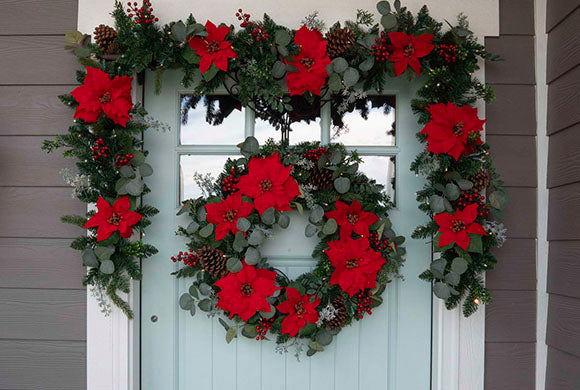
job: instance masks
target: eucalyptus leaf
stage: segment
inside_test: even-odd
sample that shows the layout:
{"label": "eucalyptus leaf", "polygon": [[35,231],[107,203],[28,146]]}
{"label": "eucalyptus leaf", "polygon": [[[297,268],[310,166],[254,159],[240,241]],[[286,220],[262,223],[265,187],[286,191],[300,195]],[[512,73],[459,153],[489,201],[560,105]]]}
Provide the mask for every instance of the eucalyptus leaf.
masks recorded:
{"label": "eucalyptus leaf", "polygon": [[276,313],[276,309],[271,303],[270,306],[270,311],[266,312],[267,311],[260,311],[260,315],[264,318],[268,319],[272,318],[275,314]]}
{"label": "eucalyptus leaf", "polygon": [[315,235],[318,229],[314,225],[310,224],[308,224],[305,228],[305,236],[307,237],[311,237]]}
{"label": "eucalyptus leaf", "polygon": [[385,15],[391,12],[391,8],[389,2],[387,1],[379,1],[376,6],[378,11],[381,15]]}
{"label": "eucalyptus leaf", "polygon": [[460,280],[460,275],[454,272],[450,272],[446,275],[445,276],[445,281],[452,286],[456,286],[459,284]]}
{"label": "eucalyptus leaf", "polygon": [[251,324],[245,324],[242,329],[242,335],[246,337],[251,339],[255,339],[257,335],[257,333],[256,326]]}
{"label": "eucalyptus leaf", "polygon": [[358,81],[360,77],[360,76],[359,72],[354,68],[350,67],[345,70],[343,77],[345,86],[347,87],[351,87],[355,85]]}
{"label": "eucalyptus leaf", "polygon": [[430,265],[430,269],[433,271],[436,271],[440,273],[440,274],[444,274],[445,272],[446,264],[446,260],[444,259],[436,259],[438,260],[434,260]]}
{"label": "eucalyptus leaf", "polygon": [[125,188],[128,193],[129,194],[133,196],[139,196],[143,192],[144,184],[143,186],[143,181],[139,178],[135,178],[127,183],[125,187]]}
{"label": "eucalyptus leaf", "polygon": [[230,327],[226,333],[226,341],[228,344],[231,343],[232,340],[237,337],[237,335],[236,328]]}
{"label": "eucalyptus leaf", "polygon": [[181,21],[177,21],[179,22],[174,23],[171,28],[171,38],[178,41],[185,41],[186,37],[186,28],[185,24]]}
{"label": "eucalyptus leaf", "polygon": [[335,92],[341,90],[342,88],[342,82],[341,78],[338,74],[334,73],[329,76],[328,82],[328,86],[330,90]]}
{"label": "eucalyptus leaf", "polygon": [[123,177],[119,179],[118,179],[115,185],[115,190],[119,195],[123,195],[127,194],[126,188],[126,184],[131,180],[129,178],[125,178]]}
{"label": "eucalyptus leaf", "polygon": [[187,226],[186,231],[188,234],[192,234],[196,232],[199,228],[200,224],[195,221],[193,221]]}
{"label": "eucalyptus leaf", "polygon": [[375,58],[371,56],[369,57],[359,65],[359,69],[364,72],[367,72],[371,70],[374,65],[375,61]]}
{"label": "eucalyptus leaf", "polygon": [[284,229],[288,228],[288,227],[290,223],[290,218],[286,213],[282,213],[284,214],[281,214],[278,221],[278,225],[282,228]]}
{"label": "eucalyptus leaf", "polygon": [[248,244],[255,246],[258,246],[262,244],[266,238],[264,234],[261,230],[253,230],[248,239]]}
{"label": "eucalyptus leaf", "polygon": [[114,252],[114,247],[100,246],[98,246],[94,248],[94,252],[97,258],[102,261],[103,260],[107,260],[111,258],[111,256]]}
{"label": "eucalyptus leaf", "polygon": [[194,301],[192,297],[189,293],[184,293],[180,296],[179,301],[179,305],[181,309],[186,310],[190,310],[193,305],[194,307]]}
{"label": "eucalyptus leaf", "polygon": [[324,210],[321,206],[317,204],[312,208],[310,213],[309,220],[312,223],[317,223],[321,221],[323,219],[324,215]]}
{"label": "eucalyptus leaf", "polygon": [[452,262],[451,266],[451,270],[455,273],[459,275],[460,275],[467,271],[468,267],[468,261],[461,257],[456,257]]}
{"label": "eucalyptus leaf", "polygon": [[144,153],[142,151],[138,150],[137,150],[133,152],[133,157],[131,160],[131,164],[134,166],[139,166],[143,164],[146,158]]}
{"label": "eucalyptus leaf", "polygon": [[207,238],[212,234],[214,227],[214,225],[212,224],[207,224],[207,225],[200,229],[198,233],[201,237],[206,238]]}
{"label": "eucalyptus leaf", "polygon": [[433,291],[436,296],[441,299],[446,299],[450,297],[451,296],[451,292],[449,286],[444,283],[440,282],[436,282],[433,286]]}
{"label": "eucalyptus leaf", "polygon": [[199,299],[199,293],[197,287],[193,284],[192,284],[189,289],[189,294],[193,297],[197,299]]}
{"label": "eucalyptus leaf", "polygon": [[458,186],[464,191],[470,190],[473,186],[473,182],[470,181],[465,179],[462,179],[457,181]]}
{"label": "eucalyptus leaf", "polygon": [[205,208],[203,207],[201,207],[197,209],[196,214],[196,218],[198,222],[205,222],[206,220],[207,212]]}
{"label": "eucalyptus leaf", "polygon": [[271,207],[263,211],[261,218],[262,222],[267,225],[273,225],[275,222],[275,211],[274,207]]}
{"label": "eucalyptus leaf", "polygon": [[140,173],[142,177],[147,177],[152,175],[153,173],[153,169],[150,164],[145,163],[138,167]]}
{"label": "eucalyptus leaf", "polygon": [[497,191],[493,191],[488,197],[488,199],[490,203],[494,208],[498,209],[502,209],[505,205],[507,200],[506,196],[504,192]]}
{"label": "eucalyptus leaf", "polygon": [[96,256],[94,251],[90,248],[88,248],[84,250],[83,249],[82,256],[83,265],[90,267],[95,267],[99,265],[99,263]]}
{"label": "eucalyptus leaf", "polygon": [[245,254],[245,260],[248,265],[256,265],[261,259],[261,255],[257,248],[252,247],[248,247]]}
{"label": "eucalyptus leaf", "polygon": [[310,348],[315,351],[320,352],[324,350],[323,346],[321,344],[314,340],[311,340],[308,345],[309,345]]}
{"label": "eucalyptus leaf", "polygon": [[281,78],[285,75],[286,71],[286,65],[280,61],[276,61],[273,66],[272,69],[272,76],[275,78]]}
{"label": "eucalyptus leaf", "polygon": [[322,229],[322,232],[326,235],[330,235],[336,232],[338,226],[336,221],[334,220],[336,219],[329,219],[324,225]]}
{"label": "eucalyptus leaf", "polygon": [[224,319],[220,318],[218,318],[218,322],[221,324],[224,329],[224,330],[228,331],[230,328],[230,326],[226,323]]}
{"label": "eucalyptus leaf", "polygon": [[336,57],[332,62],[334,70],[338,73],[342,73],[346,71],[348,67],[348,63],[345,59],[341,57]]}
{"label": "eucalyptus leaf", "polygon": [[341,194],[343,194],[349,191],[351,182],[349,178],[345,177],[339,177],[334,180],[334,186],[337,191]]}
{"label": "eucalyptus leaf", "polygon": [[381,18],[381,24],[385,30],[391,30],[396,28],[397,26],[397,20],[396,15],[392,13],[384,14]]}
{"label": "eucalyptus leaf", "polygon": [[233,249],[237,251],[238,252],[242,252],[248,245],[248,243],[242,232],[237,232],[234,239],[233,245]]}
{"label": "eucalyptus leaf", "polygon": [[275,43],[278,45],[285,46],[289,44],[291,39],[289,34],[287,30],[283,29],[280,29],[275,32]]}
{"label": "eucalyptus leaf", "polygon": [[119,171],[120,175],[125,178],[130,178],[135,177],[135,173],[133,168],[129,165],[125,165],[121,167]]}
{"label": "eucalyptus leaf", "polygon": [[316,340],[320,345],[325,346],[329,345],[332,341],[333,337],[330,333],[330,332],[323,328],[318,332],[316,336]]}
{"label": "eucalyptus leaf", "polygon": [[452,183],[448,183],[445,187],[445,191],[444,193],[447,199],[451,201],[454,201],[458,199],[460,195],[460,191],[458,186]]}
{"label": "eucalyptus leaf", "polygon": [[235,273],[236,273],[242,270],[243,266],[241,261],[237,258],[232,257],[228,259],[226,263],[226,267],[230,272]]}
{"label": "eucalyptus leaf", "polygon": [[240,231],[245,232],[250,228],[251,224],[248,219],[242,217],[238,219],[237,223],[237,227]]}
{"label": "eucalyptus leaf", "polygon": [[102,261],[100,267],[100,272],[104,273],[105,274],[111,274],[114,272],[115,268],[114,263],[110,260],[104,260],[106,261]]}
{"label": "eucalyptus leaf", "polygon": [[446,210],[445,209],[444,198],[438,195],[432,195],[429,199],[429,205],[433,213],[437,214],[442,212]]}
{"label": "eucalyptus leaf", "polygon": [[209,312],[212,310],[213,306],[213,305],[210,299],[206,298],[198,302],[198,305],[199,309],[205,312]]}
{"label": "eucalyptus leaf", "polygon": [[199,287],[199,291],[202,295],[206,296],[210,296],[212,294],[213,290],[209,284],[205,283],[201,283]]}

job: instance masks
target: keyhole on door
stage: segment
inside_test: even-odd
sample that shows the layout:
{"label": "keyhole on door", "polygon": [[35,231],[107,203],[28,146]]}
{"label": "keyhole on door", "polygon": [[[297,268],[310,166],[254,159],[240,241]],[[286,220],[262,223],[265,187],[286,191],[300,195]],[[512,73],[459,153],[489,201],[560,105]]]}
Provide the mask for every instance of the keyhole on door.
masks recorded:
{"label": "keyhole on door", "polygon": [[154,315],[152,316],[151,317],[151,321],[154,323],[158,321],[158,316]]}

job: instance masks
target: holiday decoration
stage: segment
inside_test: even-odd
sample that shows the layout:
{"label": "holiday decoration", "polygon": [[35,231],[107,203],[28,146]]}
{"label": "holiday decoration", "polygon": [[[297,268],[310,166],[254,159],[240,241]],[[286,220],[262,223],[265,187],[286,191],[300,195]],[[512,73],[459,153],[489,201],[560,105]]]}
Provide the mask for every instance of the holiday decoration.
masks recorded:
{"label": "holiday decoration", "polygon": [[[63,221],[88,228],[91,234],[78,237],[70,246],[82,252],[83,263],[90,268],[84,282],[103,292],[131,317],[131,307],[119,297],[118,292],[129,292],[130,279],[140,279],[139,260],[157,253],[155,247],[128,238],[134,230],[142,234],[157,209],[139,202],[142,194],[159,189],[146,187],[143,178],[153,173],[140,135],[155,125],[142,107],[131,102],[131,80],[135,74],[140,81],[146,69],[152,71],[156,92],[162,88],[163,72],[168,69],[182,69],[184,88],[193,87],[194,103],[223,86],[227,91],[228,107],[215,111],[207,105],[209,119],[217,125],[236,107],[245,106],[282,133],[283,144],[266,144],[261,150],[251,138],[242,143],[243,160],[227,162],[215,188],[222,191],[213,199],[191,199],[183,205],[194,221],[179,233],[196,240],[171,260],[183,263],[177,277],[199,276],[178,304],[194,314],[196,306],[212,314],[223,311],[245,323],[223,323],[229,342],[239,333],[260,340],[273,333],[281,344],[293,336],[309,339],[309,356],[323,349],[343,326],[371,314],[388,282],[398,275],[403,259],[402,237],[396,236],[386,215],[390,204],[376,183],[356,170],[357,154],[348,155],[342,146],[305,144],[290,148],[287,141],[294,122],[316,119],[322,107],[330,107],[332,125],[344,129],[343,113],[365,106],[367,91],[380,94],[394,77],[422,78],[411,108],[424,128],[417,138],[427,146],[411,164],[411,170],[426,177],[426,185],[415,193],[420,209],[430,217],[429,222],[416,228],[412,238],[433,240],[440,255],[420,277],[433,284],[433,291],[450,309],[462,304],[466,317],[492,299],[480,276],[497,262],[490,249],[505,243],[506,229],[499,221],[507,197],[495,170],[488,145],[480,138],[484,122],[473,107],[479,98],[490,103],[494,91],[474,77],[482,60],[498,60],[477,42],[465,17],[446,25],[432,18],[424,6],[415,15],[397,1],[392,8],[388,1],[378,2],[379,24],[371,11],[359,10],[354,19],[335,23],[327,30],[313,13],[297,31],[278,24],[267,15],[258,21],[238,8],[239,29],[209,22],[200,25],[193,16],[161,26],[150,1],[116,3],[113,13],[115,28],[100,25],[95,28],[95,43],[88,43],[88,36],[76,31],[66,33],[67,47],[86,69],[76,75],[82,85],[60,99],[75,110],[75,120],[68,132],[42,144],[45,151],[65,147],[64,156],[77,159],[78,177],[66,176],[74,187],[73,194],[85,203],[97,203],[98,212],[81,216],[63,216]],[[271,271],[259,252],[259,246],[270,235],[272,226],[288,227],[290,209],[309,214],[310,222],[305,233],[321,239],[312,256],[319,261],[314,270],[292,281],[277,271],[274,292],[260,284],[224,294],[217,282],[240,272]],[[267,295],[270,310],[255,296]],[[233,284],[221,282],[225,292]],[[252,305],[240,304],[250,298]]]}

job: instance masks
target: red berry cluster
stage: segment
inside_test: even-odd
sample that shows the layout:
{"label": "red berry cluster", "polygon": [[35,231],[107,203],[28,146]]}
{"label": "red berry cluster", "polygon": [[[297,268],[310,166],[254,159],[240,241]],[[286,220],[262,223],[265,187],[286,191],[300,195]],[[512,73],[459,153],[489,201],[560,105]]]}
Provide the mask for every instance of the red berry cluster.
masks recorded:
{"label": "red berry cluster", "polygon": [[369,293],[365,291],[366,292],[361,292],[356,295],[357,301],[357,306],[356,313],[359,319],[362,319],[365,313],[372,315],[372,308],[373,304]]}
{"label": "red berry cluster", "polygon": [[253,35],[256,42],[258,42],[266,40],[269,36],[269,34],[265,32],[264,28],[262,26],[258,26],[252,31],[252,35]]}
{"label": "red berry cluster", "polygon": [[319,148],[307,150],[309,151],[305,153],[303,153],[303,157],[313,162],[317,162],[320,157],[324,155],[328,152],[328,149],[323,147],[317,147]]}
{"label": "red berry cluster", "polygon": [[261,319],[260,324],[256,325],[256,329],[257,333],[256,340],[264,340],[267,333],[272,327],[273,321],[273,319]]}
{"label": "red berry cluster", "polygon": [[117,161],[117,167],[120,168],[123,166],[132,164],[131,163],[131,161],[134,157],[134,155],[132,154],[121,154],[116,157]]}
{"label": "red berry cluster", "polygon": [[222,191],[225,197],[226,196],[235,193],[238,191],[237,185],[239,181],[239,177],[237,177],[237,173],[235,168],[233,166],[230,170],[230,175],[224,178],[221,183]]}
{"label": "red berry cluster", "polygon": [[253,24],[254,23],[250,22],[250,14],[246,13],[243,13],[243,11],[240,7],[236,13],[237,14],[235,14],[239,21],[241,21],[240,27],[244,28],[248,26],[252,26]]}
{"label": "red berry cluster", "polygon": [[485,197],[476,193],[466,192],[461,195],[458,199],[458,206],[462,211],[466,207],[472,204],[478,204],[478,215],[481,217],[487,216],[490,213],[485,204]]}
{"label": "red berry cluster", "polygon": [[95,142],[95,146],[91,147],[91,151],[93,154],[93,158],[96,160],[103,158],[108,158],[108,153],[109,149],[108,147],[104,145],[104,141],[102,138],[98,138]]}
{"label": "red berry cluster", "polygon": [[127,4],[128,6],[127,11],[129,18],[135,18],[135,22],[139,24],[150,24],[154,21],[156,22],[160,20],[152,13],[153,9],[151,7],[151,3],[147,1],[143,1],[142,6],[138,8],[138,2],[132,2],[134,3],[128,2]]}
{"label": "red berry cluster", "polygon": [[445,62],[450,63],[455,63],[457,60],[456,53],[457,49],[455,45],[451,45],[441,44],[439,47],[439,55],[443,58]]}
{"label": "red berry cluster", "polygon": [[378,61],[382,62],[386,62],[388,60],[389,56],[387,41],[385,37],[385,32],[381,32],[381,38],[375,38],[376,45],[374,43],[371,47],[374,51],[375,60]]}
{"label": "red berry cluster", "polygon": [[371,247],[375,250],[379,251],[383,251],[388,248],[390,251],[391,247],[391,245],[390,247],[388,238],[380,239],[377,233],[372,231],[369,235],[369,240]]}
{"label": "red berry cluster", "polygon": [[172,256],[171,259],[174,263],[180,261],[182,261],[185,265],[190,266],[194,266],[198,265],[198,259],[197,254],[193,253],[193,249],[189,249],[189,250],[185,252],[181,251],[176,255],[178,256]]}

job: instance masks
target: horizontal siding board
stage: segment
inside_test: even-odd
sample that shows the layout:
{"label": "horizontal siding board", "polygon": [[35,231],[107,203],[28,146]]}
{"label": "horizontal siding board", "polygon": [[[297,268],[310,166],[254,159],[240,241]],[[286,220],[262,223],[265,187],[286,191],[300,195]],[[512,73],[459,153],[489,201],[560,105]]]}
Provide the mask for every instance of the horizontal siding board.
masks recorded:
{"label": "horizontal siding board", "polygon": [[573,297],[580,298],[580,289],[578,288],[580,279],[580,241],[553,241],[549,243],[549,258],[548,265],[547,288],[549,293],[563,295]]}
{"label": "horizontal siding board", "polygon": [[536,290],[536,239],[508,239],[501,248],[493,249],[493,253],[499,260],[492,270],[486,273],[486,286],[493,290]]}
{"label": "horizontal siding board", "polygon": [[19,390],[81,390],[86,389],[86,343],[70,341],[38,341],[16,340],[0,340],[0,389]]}
{"label": "horizontal siding board", "polygon": [[549,83],[576,66],[580,63],[580,8],[577,8],[574,12],[566,17],[563,21],[550,32],[548,36],[547,59],[547,82]]}
{"label": "horizontal siding board", "polygon": [[555,134],[549,137],[548,174],[548,187],[551,188],[580,181],[580,123]]}
{"label": "horizontal siding board", "polygon": [[489,135],[486,140],[491,147],[491,152],[495,162],[497,170],[506,186],[517,187],[537,187],[536,167],[536,138],[532,136],[509,136]]}
{"label": "horizontal siding board", "polygon": [[86,290],[61,290],[27,289],[18,289],[0,289],[0,335],[7,339],[35,339],[58,340],[86,340]]}
{"label": "horizontal siding board", "polygon": [[485,343],[485,390],[535,390],[535,343]]}
{"label": "horizontal siding board", "polygon": [[69,159],[63,159],[61,153],[61,149],[49,154],[40,149],[43,140],[47,138],[43,136],[2,136],[0,139],[0,165],[2,168],[0,171],[0,186],[66,186],[59,171],[65,168],[70,168],[72,173],[76,171],[74,162]]}
{"label": "horizontal siding board", "polygon": [[537,192],[535,188],[530,188],[506,187],[507,203],[506,208],[502,210],[504,223],[508,229],[507,234],[509,238],[536,238],[536,233],[537,217],[536,208]]}
{"label": "horizontal siding board", "polygon": [[522,291],[492,290],[493,303],[486,307],[486,329],[485,334],[486,342],[536,342],[536,291]]}
{"label": "horizontal siding board", "polygon": [[81,228],[67,224],[60,223],[60,217],[64,214],[84,214],[86,210],[86,204],[72,198],[70,188],[52,188],[2,187],[0,191],[0,203],[2,210],[2,222],[0,226],[0,237],[23,237],[46,238],[73,238],[85,232]]}
{"label": "horizontal siding board", "polygon": [[549,299],[547,330],[547,344],[570,354],[580,357],[580,298],[567,297],[554,294],[550,294]]}
{"label": "horizontal siding board", "polygon": [[3,19],[0,25],[0,35],[37,34],[63,34],[70,30],[76,30],[77,8],[78,4],[78,0],[2,0],[2,15]]}
{"label": "horizontal siding board", "polygon": [[575,8],[580,6],[580,0],[547,0],[547,27],[547,32],[551,31],[554,27],[562,21],[568,14],[572,12]]}
{"label": "horizontal siding board", "polygon": [[546,377],[546,390],[573,390],[580,389],[580,358],[566,353],[553,348],[548,347]]}
{"label": "horizontal siding board", "polygon": [[57,96],[70,92],[75,86],[0,86],[0,135],[53,135],[66,132],[72,121],[74,111],[59,100]]}
{"label": "horizontal siding board", "polygon": [[536,135],[535,93],[535,86],[531,85],[491,85],[494,90],[496,98],[494,101],[486,106],[486,125],[485,127],[487,135]]}
{"label": "horizontal siding board", "polygon": [[508,1],[500,1],[499,4],[500,30],[500,35],[509,34],[530,35],[534,35],[534,0],[510,0]]}
{"label": "horizontal siding board", "polygon": [[526,84],[531,85],[535,84],[534,51],[534,36],[501,36],[499,37],[486,37],[485,42],[486,50],[499,56],[504,60],[495,62],[491,61],[486,61],[485,70],[486,82],[492,84]]}
{"label": "horizontal siding board", "polygon": [[575,183],[554,188],[549,191],[548,232],[548,240],[576,240],[580,239],[580,183]]}
{"label": "horizontal siding board", "polygon": [[0,84],[4,85],[49,84],[76,84],[76,78],[75,71],[81,67],[76,63],[75,57],[63,48],[65,44],[64,36],[0,36],[0,70]]}
{"label": "horizontal siding board", "polygon": [[580,107],[580,67],[579,65],[553,82],[548,87],[548,96],[547,127],[548,135],[552,135],[558,131],[580,122],[580,110],[577,109]]}
{"label": "horizontal siding board", "polygon": [[83,289],[82,280],[86,273],[86,268],[82,266],[79,251],[74,250],[69,247],[69,240],[47,239],[26,239],[0,238],[0,262],[1,266],[0,279],[0,288],[48,288],[71,289]]}

